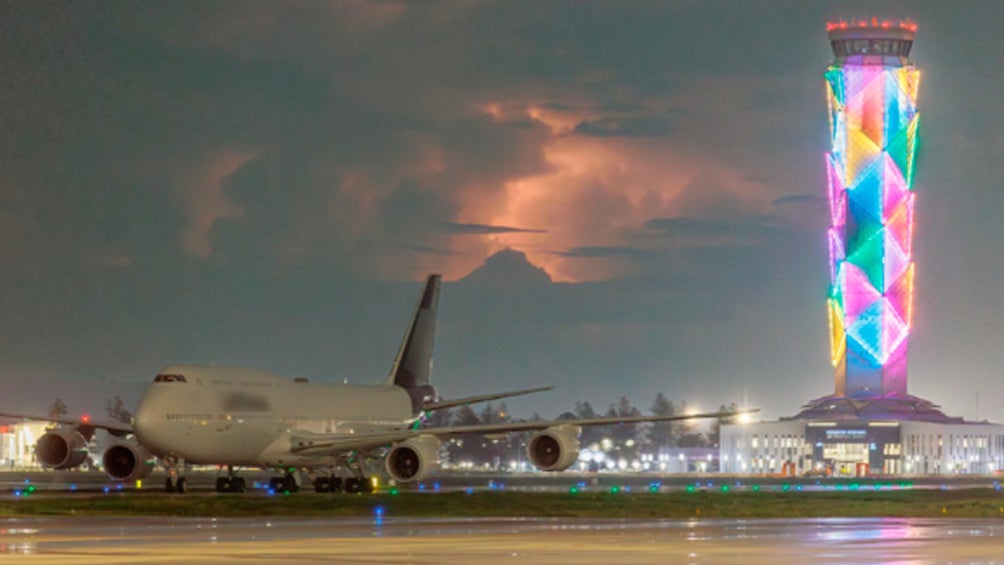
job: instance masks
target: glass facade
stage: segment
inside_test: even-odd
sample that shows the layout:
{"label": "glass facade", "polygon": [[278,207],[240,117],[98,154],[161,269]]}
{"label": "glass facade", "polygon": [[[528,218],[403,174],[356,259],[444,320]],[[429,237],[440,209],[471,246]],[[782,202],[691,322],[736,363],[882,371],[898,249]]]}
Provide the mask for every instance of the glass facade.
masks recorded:
{"label": "glass facade", "polygon": [[[908,53],[910,46],[891,40],[852,39],[832,42],[838,59],[825,73],[829,107],[831,149],[827,156],[831,225],[829,230],[830,278],[828,305],[831,336],[831,359],[836,371],[837,395],[872,396],[890,393],[906,393],[907,356],[911,319],[914,267],[911,243],[912,239],[914,200],[913,184],[919,115],[916,104],[920,72],[907,60],[889,57],[869,58],[875,50]],[[864,50],[863,56],[840,56],[849,51]]]}

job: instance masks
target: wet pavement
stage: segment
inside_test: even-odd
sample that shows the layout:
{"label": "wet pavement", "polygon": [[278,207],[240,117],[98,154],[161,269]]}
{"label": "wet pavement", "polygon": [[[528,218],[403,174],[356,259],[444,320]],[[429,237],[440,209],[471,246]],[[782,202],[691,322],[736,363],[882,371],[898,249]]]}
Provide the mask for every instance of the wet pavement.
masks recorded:
{"label": "wet pavement", "polygon": [[41,517],[0,519],[0,563],[50,563],[82,565],[92,563],[217,563],[268,564],[294,561],[326,563],[418,563],[422,564],[567,563],[582,565],[618,563],[651,564],[779,565],[786,564],[1004,565],[1004,520],[926,519],[683,520],[501,519],[400,519],[375,513],[371,519],[330,519],[94,518]]}

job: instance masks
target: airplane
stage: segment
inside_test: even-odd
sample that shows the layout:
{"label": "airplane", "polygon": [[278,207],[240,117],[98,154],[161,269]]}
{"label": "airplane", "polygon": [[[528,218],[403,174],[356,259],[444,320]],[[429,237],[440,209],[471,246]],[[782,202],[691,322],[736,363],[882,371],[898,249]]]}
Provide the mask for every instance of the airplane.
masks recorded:
{"label": "airplane", "polygon": [[234,471],[240,468],[276,469],[282,473],[269,479],[269,488],[277,492],[295,492],[301,487],[303,470],[314,477],[313,486],[316,492],[371,492],[373,483],[365,474],[371,463],[381,461],[388,476],[402,485],[422,480],[439,467],[442,440],[464,434],[496,435],[517,432],[533,432],[525,446],[529,461],[541,471],[563,471],[578,461],[580,427],[705,418],[732,418],[739,413],[711,413],[670,416],[611,417],[421,428],[425,416],[431,411],[550,390],[553,386],[442,400],[431,383],[432,357],[441,275],[429,275],[385,382],[372,385],[312,382],[304,378],[286,378],[261,369],[202,365],[171,365],[161,370],[145,391],[135,411],[132,423],[42,416],[0,412],[0,416],[49,421],[59,425],[42,435],[35,445],[37,459],[48,469],[70,469],[84,462],[89,441],[97,429],[105,430],[114,438],[102,456],[103,469],[113,480],[123,482],[141,479],[153,471],[158,460],[169,471],[164,487],[167,492],[185,493],[187,488],[185,465],[215,465],[228,471],[216,479],[216,492],[245,492],[247,482]]}

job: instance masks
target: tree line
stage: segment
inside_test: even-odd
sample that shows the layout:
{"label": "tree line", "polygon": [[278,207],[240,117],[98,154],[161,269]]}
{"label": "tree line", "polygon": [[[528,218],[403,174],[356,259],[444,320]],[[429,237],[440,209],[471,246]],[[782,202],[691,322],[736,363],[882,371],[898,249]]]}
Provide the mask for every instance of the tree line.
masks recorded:
{"label": "tree line", "polygon": [[[660,449],[718,447],[722,418],[712,421],[708,429],[702,429],[702,421],[687,420],[638,424],[618,424],[582,427],[580,439],[580,448],[599,450],[620,458],[633,459],[641,453],[657,453]],[[465,434],[447,443],[446,448],[452,462],[470,461],[477,465],[488,463],[494,467],[508,465],[509,461],[522,460],[524,445],[529,433],[514,433],[495,437],[478,434]],[[505,401],[495,403],[486,403],[477,411],[469,406],[431,412],[422,423],[422,428],[541,421],[546,419],[535,413],[530,418],[516,418],[511,415]],[[589,401],[577,401],[571,410],[560,413],[555,419],[559,421],[598,418],[627,418],[645,415],[625,395],[616,402],[610,403],[605,412],[597,412]],[[686,400],[675,404],[660,392],[654,398],[648,410],[648,415],[663,416],[685,415],[690,410]],[[740,410],[736,403],[719,406],[718,412],[734,413]]]}

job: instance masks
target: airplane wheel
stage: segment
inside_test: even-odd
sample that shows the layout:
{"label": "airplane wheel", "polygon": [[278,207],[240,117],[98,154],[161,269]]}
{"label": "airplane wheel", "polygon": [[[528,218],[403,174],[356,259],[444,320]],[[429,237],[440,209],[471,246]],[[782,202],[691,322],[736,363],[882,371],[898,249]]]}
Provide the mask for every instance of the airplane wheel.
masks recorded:
{"label": "airplane wheel", "polygon": [[314,481],[314,488],[315,492],[319,493],[323,493],[330,492],[331,489],[330,480],[328,477],[317,477]]}
{"label": "airplane wheel", "polygon": [[299,487],[296,482],[294,477],[291,475],[287,475],[282,477],[274,477],[270,479],[269,486],[272,491],[276,493],[295,493],[299,491]]}
{"label": "airplane wheel", "polygon": [[347,493],[355,493],[360,492],[360,479],[353,477],[349,477],[344,480],[344,491]]}
{"label": "airplane wheel", "polygon": [[230,481],[230,492],[237,493],[244,493],[246,490],[246,480],[242,477],[232,477]]}
{"label": "airplane wheel", "polygon": [[183,494],[187,492],[187,480],[183,477],[179,477],[176,482],[175,491],[180,494]]}
{"label": "airplane wheel", "polygon": [[175,488],[172,477],[168,476],[165,481],[164,491],[167,493],[175,493]]}
{"label": "airplane wheel", "polygon": [[359,492],[368,493],[372,493],[374,489],[373,488],[373,482],[368,477],[364,477],[360,479],[360,487]]}
{"label": "airplane wheel", "polygon": [[217,493],[221,493],[230,492],[232,484],[230,479],[230,477],[217,477],[216,482],[215,489]]}
{"label": "airplane wheel", "polygon": [[339,493],[343,491],[343,480],[339,477],[331,477],[329,482],[330,488],[330,492],[335,493]]}

